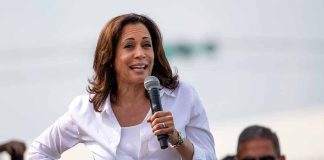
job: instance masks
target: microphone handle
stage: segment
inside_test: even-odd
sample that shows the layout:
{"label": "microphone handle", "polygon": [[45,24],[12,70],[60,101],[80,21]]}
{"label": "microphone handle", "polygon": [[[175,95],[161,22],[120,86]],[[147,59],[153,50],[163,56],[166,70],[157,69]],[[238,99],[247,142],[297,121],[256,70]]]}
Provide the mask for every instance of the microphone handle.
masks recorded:
{"label": "microphone handle", "polygon": [[[149,93],[150,98],[151,102],[151,106],[152,114],[153,114],[158,111],[162,111],[163,110],[162,107],[160,99],[159,91],[158,88],[153,88],[148,91]],[[158,140],[160,144],[161,149],[165,149],[168,148],[168,135],[166,134],[159,134],[161,135],[157,135]]]}

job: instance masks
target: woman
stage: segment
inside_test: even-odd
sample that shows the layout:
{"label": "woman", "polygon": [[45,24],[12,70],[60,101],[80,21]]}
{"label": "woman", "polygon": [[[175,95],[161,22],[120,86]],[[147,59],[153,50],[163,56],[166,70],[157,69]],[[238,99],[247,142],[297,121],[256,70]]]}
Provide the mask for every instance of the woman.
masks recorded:
{"label": "woman", "polygon": [[[94,159],[98,160],[119,159],[162,159],[166,160],[179,159],[216,159],[213,137],[209,130],[206,114],[194,89],[188,85],[178,81],[178,75],[173,75],[169,64],[165,56],[162,44],[162,37],[158,28],[152,20],[142,15],[132,14],[126,14],[114,18],[106,25],[100,35],[97,45],[93,66],[95,73],[88,88],[90,94],[77,97],[70,104],[68,112],[61,117],[32,143],[28,155],[30,159],[59,159],[61,153],[79,143],[84,143],[93,154]],[[162,106],[164,110],[151,115],[150,106],[150,101],[143,84],[146,77],[151,75],[156,76],[160,81],[162,88],[160,92]],[[170,147],[162,150],[156,136],[162,134],[168,134]]]}

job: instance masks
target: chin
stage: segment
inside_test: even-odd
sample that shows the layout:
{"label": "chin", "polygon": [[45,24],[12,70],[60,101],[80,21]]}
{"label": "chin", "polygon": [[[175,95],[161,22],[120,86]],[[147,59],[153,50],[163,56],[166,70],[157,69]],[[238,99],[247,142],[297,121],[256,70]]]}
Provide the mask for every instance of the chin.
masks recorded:
{"label": "chin", "polygon": [[146,76],[142,75],[144,76],[138,76],[133,78],[132,82],[139,83],[140,83],[144,84],[144,81],[147,76],[145,75]]}
{"label": "chin", "polygon": [[140,73],[130,74],[129,77],[128,77],[131,82],[139,83],[143,83],[144,85],[144,82],[145,78],[151,75],[151,73],[147,72],[144,72]]}

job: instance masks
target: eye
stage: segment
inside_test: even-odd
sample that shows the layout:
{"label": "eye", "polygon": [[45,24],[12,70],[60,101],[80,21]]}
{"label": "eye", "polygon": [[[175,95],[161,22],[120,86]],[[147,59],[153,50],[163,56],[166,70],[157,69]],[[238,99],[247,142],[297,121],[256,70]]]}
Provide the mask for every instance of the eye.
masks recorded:
{"label": "eye", "polygon": [[131,44],[127,44],[123,47],[126,48],[133,48],[133,45]]}
{"label": "eye", "polygon": [[152,45],[150,43],[146,43],[142,46],[145,48],[151,48]]}

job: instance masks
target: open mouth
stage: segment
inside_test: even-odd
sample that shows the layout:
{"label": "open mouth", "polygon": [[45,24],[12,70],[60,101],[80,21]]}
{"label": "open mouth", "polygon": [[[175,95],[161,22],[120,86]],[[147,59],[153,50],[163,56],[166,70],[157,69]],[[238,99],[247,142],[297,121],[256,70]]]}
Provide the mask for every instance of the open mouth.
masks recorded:
{"label": "open mouth", "polygon": [[131,65],[129,68],[133,70],[144,70],[149,66],[145,64],[141,64],[139,65]]}

